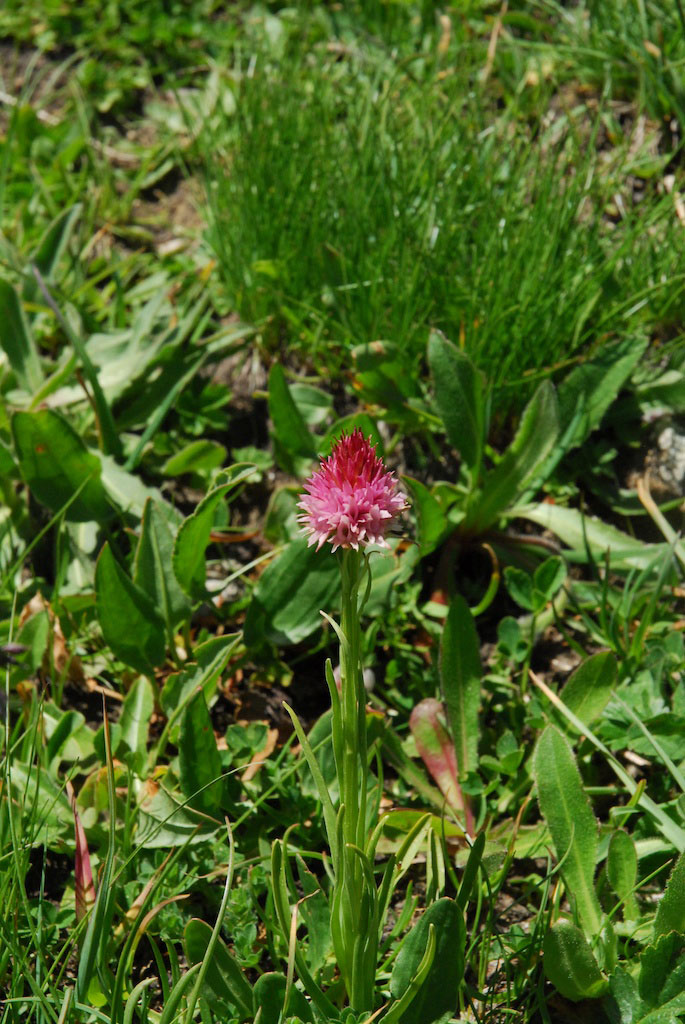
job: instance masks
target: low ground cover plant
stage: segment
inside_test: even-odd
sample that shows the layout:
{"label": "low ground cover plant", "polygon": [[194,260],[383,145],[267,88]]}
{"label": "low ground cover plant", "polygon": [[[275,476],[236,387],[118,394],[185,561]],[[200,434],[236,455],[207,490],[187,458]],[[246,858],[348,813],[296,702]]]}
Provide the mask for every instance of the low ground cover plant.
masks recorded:
{"label": "low ground cover plant", "polygon": [[685,705],[681,523],[683,378],[682,15],[680,4],[347,4],[108,4],[105,8],[7,1],[0,13],[0,856],[0,1021],[4,1022],[258,1022],[266,1024],[608,1021],[612,1024],[671,1024],[685,1018]]}

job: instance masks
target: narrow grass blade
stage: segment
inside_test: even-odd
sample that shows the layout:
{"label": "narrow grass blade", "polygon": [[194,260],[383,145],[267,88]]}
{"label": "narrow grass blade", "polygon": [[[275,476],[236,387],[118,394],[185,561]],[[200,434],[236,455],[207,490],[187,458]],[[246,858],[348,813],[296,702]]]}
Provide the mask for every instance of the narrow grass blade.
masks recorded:
{"label": "narrow grass blade", "polygon": [[310,744],[294,711],[285,701],[283,705],[291,719],[308,765],[312,774],[322,804],[327,835],[334,867],[339,863],[339,857],[337,834],[336,813],[322,773]]}
{"label": "narrow grass blade", "polygon": [[2,339],[2,346],[19,385],[31,394],[39,388],[43,381],[43,375],[34,339],[24,315],[18,295],[10,283],[0,278],[0,320],[3,324]]}
{"label": "narrow grass blade", "polygon": [[116,840],[116,804],[114,780],[114,772],[109,723],[105,701],[103,696],[103,722],[107,771],[109,818],[108,840],[105,860],[99,881],[98,891],[93,911],[88,924],[79,963],[76,985],[76,999],[80,1002],[87,1001],[88,990],[96,965],[99,949],[109,941],[109,924],[113,911],[114,894],[112,884],[112,877]]}

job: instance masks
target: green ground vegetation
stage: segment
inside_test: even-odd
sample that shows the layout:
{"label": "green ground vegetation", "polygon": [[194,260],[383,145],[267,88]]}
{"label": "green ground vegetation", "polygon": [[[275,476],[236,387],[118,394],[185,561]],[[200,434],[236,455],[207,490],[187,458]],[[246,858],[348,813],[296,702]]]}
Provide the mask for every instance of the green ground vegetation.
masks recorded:
{"label": "green ground vegetation", "polygon": [[[346,1002],[330,939],[331,882],[320,794],[338,801],[324,665],[336,650],[338,580],[336,557],[307,548],[296,523],[302,483],[345,428],[370,434],[412,503],[387,551],[374,553],[360,645],[368,690],[369,830],[377,824],[375,882],[386,897],[374,998],[380,1021],[676,1023],[685,1017],[685,703],[681,518],[685,400],[685,203],[683,177],[685,22],[681,0],[294,3],[5,0],[0,11],[0,893],[0,1021],[41,1024],[367,1021]],[[309,764],[282,703],[294,706],[311,744]]]}

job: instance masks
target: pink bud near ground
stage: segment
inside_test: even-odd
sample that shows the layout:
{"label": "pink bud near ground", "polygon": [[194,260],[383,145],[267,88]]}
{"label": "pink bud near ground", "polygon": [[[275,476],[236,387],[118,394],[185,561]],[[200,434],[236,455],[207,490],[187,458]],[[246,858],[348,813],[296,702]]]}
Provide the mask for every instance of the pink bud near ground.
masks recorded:
{"label": "pink bud near ground", "polygon": [[465,809],[458,777],[458,769],[454,744],[445,726],[443,704],[434,698],[426,698],[413,708],[410,718],[409,725],[420,755],[449,805],[457,811]]}
{"label": "pink bud near ground", "polygon": [[333,552],[340,548],[356,549],[371,543],[387,548],[385,533],[390,524],[408,505],[404,494],[397,489],[397,482],[393,474],[387,471],[371,443],[357,427],[351,434],[342,436],[327,459],[321,461],[320,469],[309,478],[305,485],[306,493],[297,506],[303,510],[298,518],[305,532],[309,534],[309,545],[316,543],[318,549],[327,541],[331,543]]}
{"label": "pink bud near ground", "polygon": [[77,810],[75,795],[71,783],[67,781],[67,792],[74,816],[75,830],[75,912],[77,922],[81,920],[88,912],[95,902],[96,896],[96,891],[93,879],[88,847],[85,832]]}

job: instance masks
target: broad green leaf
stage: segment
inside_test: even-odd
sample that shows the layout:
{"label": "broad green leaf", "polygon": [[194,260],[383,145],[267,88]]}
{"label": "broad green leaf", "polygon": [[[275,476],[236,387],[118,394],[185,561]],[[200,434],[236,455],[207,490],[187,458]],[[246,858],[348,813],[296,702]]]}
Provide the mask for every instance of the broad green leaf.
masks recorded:
{"label": "broad green leaf", "polygon": [[37,499],[52,511],[59,511],[79,492],[66,511],[66,518],[73,521],[95,520],[101,522],[110,518],[114,512],[101,482],[101,462],[97,455],[89,450],[73,428],[61,415],[51,410],[44,409],[33,412],[17,412],[12,419],[13,436],[23,478]]}
{"label": "broad green leaf", "polygon": [[260,578],[253,592],[244,627],[245,642],[249,647],[257,646],[267,640],[276,644],[300,643],[322,624],[321,610],[330,611],[339,593],[339,570],[337,560],[327,544],[320,552],[309,546],[303,537],[294,541],[269,565]]}
{"label": "broad green leaf", "polygon": [[[383,836],[379,842],[377,849],[386,853],[391,852],[397,852],[402,846],[409,832],[416,828],[419,821],[423,821],[433,832],[437,838],[444,836],[447,840],[463,841],[464,834],[463,827],[444,817],[444,799],[437,789],[431,787],[437,797],[435,814],[428,814],[423,810],[411,810],[407,809],[391,810],[384,815],[384,825]],[[405,871],[411,866],[411,858],[404,861]]]}
{"label": "broad green leaf", "polygon": [[565,582],[567,575],[566,565],[560,556],[550,556],[536,568],[533,581],[535,589],[543,596],[546,602],[553,599]]}
{"label": "broad green leaf", "polygon": [[[221,761],[204,695],[201,691],[188,704],[181,719],[179,738],[179,776],[182,792],[190,801],[190,805],[211,815],[219,811],[223,786]],[[216,785],[207,785],[218,779]]]}
{"label": "broad green leaf", "polygon": [[40,387],[43,381],[43,373],[34,339],[23,312],[22,306],[16,291],[6,280],[0,278],[0,345],[6,354],[20,386],[31,394]]}
{"label": "broad green leaf", "polygon": [[161,849],[207,842],[208,834],[212,834],[219,826],[218,822],[210,831],[197,829],[199,824],[211,824],[206,821],[201,821],[186,805],[179,794],[166,788],[167,783],[165,773],[160,775],[156,773],[154,778],[149,778],[144,782],[138,795],[139,803],[137,821],[136,844],[147,849]]}
{"label": "broad green leaf", "polygon": [[46,845],[50,848],[63,850],[65,841],[73,848],[73,814],[63,786],[57,784],[45,770],[34,765],[29,767],[15,758],[9,765],[9,779],[11,792],[16,804],[16,812],[21,815],[23,835],[36,847]]}
{"label": "broad green leaf", "polygon": [[533,582],[529,574],[520,568],[513,566],[505,566],[503,574],[504,582],[508,593],[518,606],[527,611],[532,612],[534,608],[533,599]]}
{"label": "broad green leaf", "polygon": [[316,458],[316,451],[313,438],[290,392],[282,367],[276,362],[271,368],[268,385],[268,403],[269,413],[274,429],[274,437],[277,457],[286,471],[292,471],[299,475],[299,471],[312,460]]}
{"label": "broad green leaf", "polygon": [[[197,646],[194,650],[195,662],[185,665],[181,671],[170,675],[167,679],[160,695],[160,704],[170,722],[179,717],[185,705],[191,698],[193,694],[201,690],[208,707],[214,698],[220,677],[237,643],[238,633],[213,638]],[[177,743],[178,729],[177,724],[170,727],[170,740]]]}
{"label": "broad green leaf", "polygon": [[501,514],[515,503],[555,445],[559,429],[557,402],[554,387],[547,379],[541,384],[524,410],[518,430],[511,444],[502,456],[498,464],[486,477],[481,493],[476,498],[467,518],[482,531],[495,522]]}
{"label": "broad green leaf", "polygon": [[220,503],[230,491],[250,477],[254,471],[253,466],[246,464],[235,464],[222,474],[230,478],[210,491],[200,503],[195,511],[183,522],[178,531],[173,550],[173,568],[177,579],[184,591],[195,600],[201,600],[205,593],[205,553],[214,524],[216,511]]}
{"label": "broad green leaf", "polygon": [[401,552],[391,539],[390,543],[391,549],[386,551],[375,551],[370,559],[371,585],[367,602],[364,606],[363,612],[371,617],[384,615],[388,608],[393,588],[409,578],[418,559],[418,553],[414,545]]}
{"label": "broad green leaf", "polygon": [[533,757],[533,772],[537,788],[539,805],[550,832],[569,898],[575,901],[581,922],[590,935],[600,932],[602,915],[594,888],[594,876],[598,847],[598,826],[582,784],[581,778],[572,751],[565,738],[553,726],[548,726],[539,738]]}
{"label": "broad green leaf", "polygon": [[570,421],[579,405],[583,411],[573,436],[567,440],[567,450],[581,443],[599,426],[604,415],[639,362],[648,344],[645,338],[628,337],[615,342],[602,345],[590,358],[573,369],[560,385],[558,390],[560,421],[564,424]]}
{"label": "broad green leaf", "polygon": [[669,878],[663,897],[658,905],[654,926],[655,939],[673,930],[680,934],[685,934],[685,854],[681,854],[674,867]]}
{"label": "broad green leaf", "polygon": [[600,716],[611,697],[617,682],[617,664],[614,656],[610,651],[590,655],[572,674],[561,692],[561,700],[583,724],[590,724]]}
{"label": "broad green leaf", "polygon": [[679,990],[685,991],[685,944],[682,936],[673,931],[662,935],[652,944],[645,947],[640,955],[640,970],[638,978],[639,993],[648,1008],[656,1008],[668,999],[678,994]]}
{"label": "broad green leaf", "polygon": [[357,374],[355,385],[369,402],[382,406],[394,422],[412,418],[406,404],[407,398],[418,391],[416,384],[408,370],[398,346],[386,341],[378,340],[353,348],[352,355]]}
{"label": "broad green leaf", "polygon": [[570,921],[562,920],[555,923],[546,934],[543,945],[544,969],[548,978],[563,997],[576,1001],[600,997],[607,989],[608,983],[602,974],[590,947],[581,930]]}
{"label": "broad green leaf", "polygon": [[289,385],[289,392],[300,414],[308,427],[316,427],[322,425],[329,417],[333,408],[333,402],[331,393],[309,384],[300,382],[294,382]]}
{"label": "broad green leaf", "polygon": [[403,476],[402,481],[406,487],[412,499],[412,505],[417,521],[417,538],[422,557],[429,555],[441,542],[450,529],[447,517],[443,511],[441,504],[424,484],[410,477]]}
{"label": "broad green leaf", "polygon": [[485,435],[486,406],[481,374],[474,366],[469,357],[439,333],[434,331],[430,335],[428,343],[428,361],[434,384],[436,406],[443,421],[449,442],[458,452],[469,469],[478,473],[481,464]]}
{"label": "broad green leaf", "polygon": [[390,990],[394,999],[400,999],[404,995],[416,973],[426,950],[430,925],[434,925],[436,944],[434,959],[422,986],[401,1017],[402,1024],[436,1024],[457,1012],[458,995],[463,979],[466,933],[463,915],[456,902],[448,898],[442,898],[431,904],[413,927],[403,944],[393,967],[390,983]]}
{"label": "broad green leaf", "polygon": [[301,489],[291,486],[278,487],[272,492],[264,519],[263,528],[264,537],[275,546],[281,543],[289,541],[300,535],[300,526],[297,518],[300,512],[297,504],[300,499]]}
{"label": "broad green leaf", "polygon": [[[253,990],[239,966],[222,939],[219,937],[205,975],[203,985],[205,997],[219,999],[226,1003],[238,1016],[240,1021],[253,1018]],[[184,931],[184,947],[187,959],[190,965],[203,962],[212,934],[212,928],[203,921],[193,918],[186,925]]]}
{"label": "broad green leaf", "polygon": [[208,439],[200,439],[190,443],[174,454],[168,459],[162,468],[162,473],[167,476],[178,476],[188,473],[195,473],[217,469],[224,463],[227,455],[227,450],[223,445]]}
{"label": "broad green leaf", "polygon": [[638,916],[638,910],[634,894],[638,871],[638,861],[636,848],[632,838],[626,831],[618,830],[611,835],[608,846],[606,868],[608,881],[616,895],[624,902],[624,918],[631,920],[636,920]]}
{"label": "broad green leaf", "polygon": [[133,578],[135,584],[144,591],[163,616],[170,640],[177,624],[189,616],[191,608],[190,601],[179,585],[172,567],[174,543],[174,538],[164,511],[158,504],[149,498],[145,505],[139,540],[135,556]]}
{"label": "broad green leaf", "polygon": [[83,771],[82,767],[94,753],[94,732],[86,725],[84,715],[74,710],[62,711],[49,702],[45,702],[42,714],[42,727],[47,744],[46,754],[50,773],[56,778],[60,762],[66,762]]}
{"label": "broad green leaf", "polygon": [[153,669],[164,661],[165,653],[164,623],[157,609],[145,592],[136,586],[116,561],[107,541],[98,559],[95,574],[96,607],[104,638],[117,658],[143,673],[151,674]]}
{"label": "broad green leaf", "polygon": [[267,972],[259,977],[253,989],[253,1014],[255,1019],[258,1012],[260,1024],[281,1024],[282,1020],[298,1019],[305,1024],[313,1024],[314,1018],[311,1007],[302,993],[295,986],[291,987],[287,1013],[284,1018],[283,1012],[287,982],[285,975],[274,972]]}
{"label": "broad green leaf", "polygon": [[466,601],[461,595],[455,595],[451,602],[445,623],[440,646],[439,668],[441,685],[447,716],[456,754],[458,779],[463,779],[477,768],[479,728],[478,717],[482,671],[479,640],[474,621]]}
{"label": "broad green leaf", "polygon": [[609,992],[618,1009],[620,1022],[638,1022],[642,1014],[643,1006],[637,987],[636,981],[632,976],[622,965],[618,965],[611,973],[609,980]]}
{"label": "broad green leaf", "polygon": [[112,457],[103,453],[100,457],[102,468],[102,483],[112,505],[116,506],[120,511],[140,519],[143,515],[146,502],[151,499],[163,509],[171,525],[180,520],[180,516],[171,505],[165,502],[160,491],[156,488],[146,485],[139,475],[129,472]]}
{"label": "broad green leaf", "polygon": [[52,632],[52,625],[50,613],[46,609],[29,616],[24,622],[15,638],[17,642],[27,648],[22,658],[21,666],[16,666],[15,670],[23,676],[28,671],[32,674],[39,669],[47,650],[49,638]]}
{"label": "broad green leaf", "polygon": [[457,766],[453,740],[444,725],[444,710],[442,704],[434,698],[426,698],[413,708],[410,717],[409,726],[415,741],[418,752],[449,805],[457,810],[463,810],[463,801],[457,775]]}
{"label": "broad green leaf", "polygon": [[134,755],[136,766],[142,766],[145,757],[150,719],[154,706],[154,695],[151,683],[145,676],[140,676],[135,681],[125,697],[119,722],[120,730],[119,748],[118,752],[121,757],[121,746]]}
{"label": "broad green leaf", "polygon": [[525,518],[549,530],[573,550],[566,556],[573,561],[587,562],[586,544],[596,561],[602,564],[608,553],[611,567],[615,569],[646,568],[654,562],[655,558],[670,550],[668,545],[645,543],[626,534],[594,517],[586,516],[578,509],[544,502],[537,505],[511,510],[518,517]]}
{"label": "broad green leaf", "polygon": [[682,1014],[685,1013],[685,992],[682,992],[667,1003],[650,1012],[639,1020],[638,1024],[682,1024]]}

